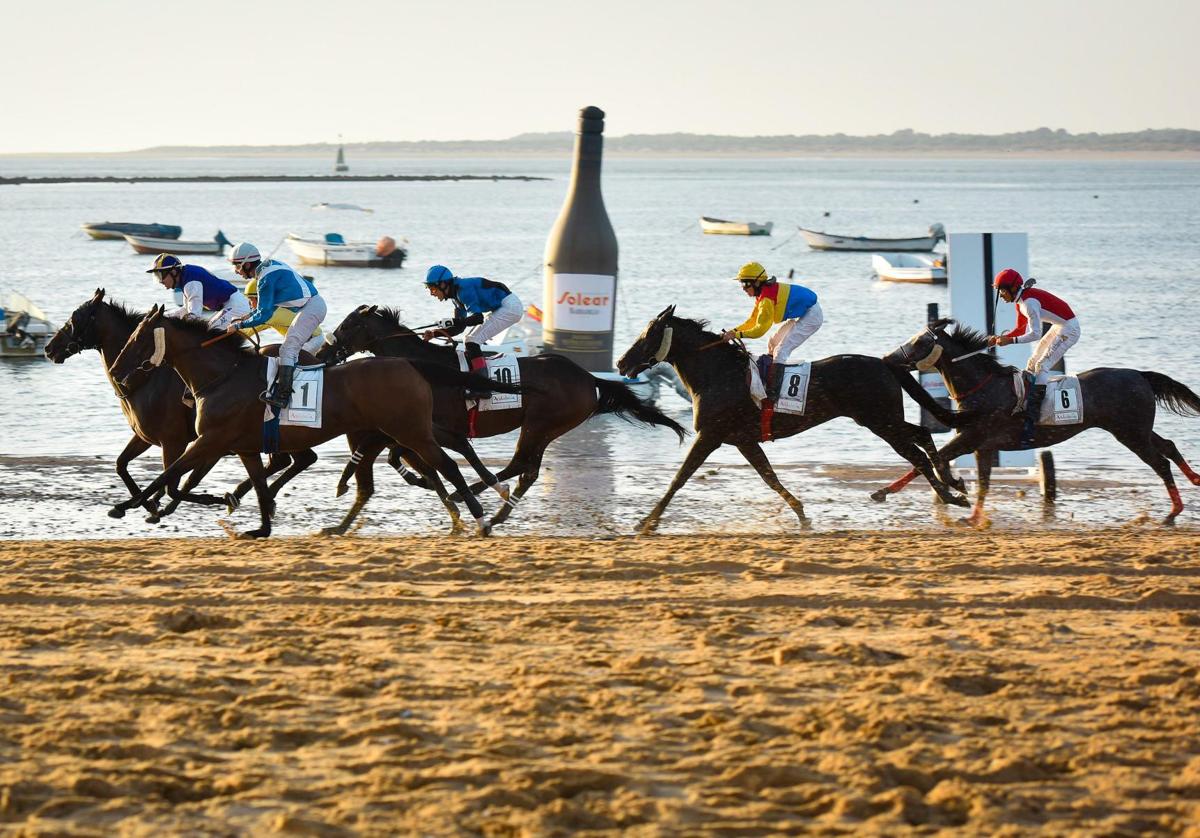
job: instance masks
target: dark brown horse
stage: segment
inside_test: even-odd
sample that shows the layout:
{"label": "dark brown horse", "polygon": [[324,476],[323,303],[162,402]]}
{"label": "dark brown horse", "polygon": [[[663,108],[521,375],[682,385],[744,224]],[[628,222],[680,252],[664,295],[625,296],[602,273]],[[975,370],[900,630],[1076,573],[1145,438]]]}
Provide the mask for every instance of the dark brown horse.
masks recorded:
{"label": "dark brown horse", "polygon": [[[663,360],[672,364],[694,397],[695,442],[664,496],[640,525],[641,533],[652,532],[672,498],[710,454],[723,444],[734,445],[756,470],[762,479],[786,501],[804,525],[808,523],[800,500],[781,485],[761,447],[761,413],[751,398],[747,382],[748,352],[738,345],[722,343],[718,335],[705,330],[706,323],[675,316],[673,304],[656,316],[618,362],[618,370],[629,377]],[[927,453],[935,449],[927,430],[904,421],[902,388],[920,402],[922,395],[945,422],[955,418],[929,398],[907,373],[891,369],[878,358],[858,355],[840,355],[813,362],[804,415],[775,414],[773,438],[790,437],[837,417],[849,417],[881,438],[924,475],[944,502],[967,506],[967,500],[953,493],[935,473]]]}
{"label": "dark brown horse", "polygon": [[[237,453],[252,480],[260,505],[261,527],[243,535],[262,538],[270,534],[273,508],[259,454],[263,441],[263,405],[258,396],[266,386],[266,358],[231,339],[203,345],[222,332],[210,332],[205,322],[164,317],[160,306],[147,313],[109,370],[118,387],[136,371],[167,364],[174,367],[196,398],[198,436],[178,458],[136,498],[117,505],[109,513],[118,518],[148,495],[185,471],[229,453]],[[378,431],[417,455],[417,467],[432,484],[450,514],[456,532],[462,523],[438,476],[439,471],[463,492],[467,486],[454,462],[436,445],[432,425],[433,390],[429,378],[440,382],[437,386],[460,387],[475,379],[458,371],[419,371],[411,364],[398,360],[371,359],[327,370],[323,384],[322,427],[280,426],[279,451],[298,451],[312,448],[328,439],[355,431]],[[478,502],[472,495],[466,500],[483,536],[489,531]],[[518,386],[499,389],[520,393]]]}
{"label": "dark brown horse", "polygon": [[[982,352],[967,358],[960,357],[988,347],[986,336],[951,320],[940,320],[929,326],[885,358],[886,362],[908,368],[938,369],[961,409],[957,434],[936,455],[943,465],[961,454],[975,452],[978,475],[975,507],[968,521],[982,524],[994,454],[1000,450],[1018,450],[1024,418],[1012,414],[1017,399],[1013,384],[1014,368],[1000,364],[992,355]],[[1172,460],[1194,485],[1200,485],[1200,476],[1189,466],[1173,442],[1153,432],[1157,403],[1182,416],[1200,416],[1200,397],[1182,384],[1160,373],[1120,368],[1098,368],[1078,374],[1083,404],[1083,421],[1078,424],[1055,426],[1036,425],[1032,448],[1050,447],[1090,428],[1103,428],[1154,470],[1166,487],[1173,506],[1163,523],[1171,524],[1184,507],[1170,469]],[[907,482],[908,474],[892,485],[898,489]]]}
{"label": "dark brown horse", "polygon": [[[501,523],[538,477],[544,453],[551,442],[595,415],[611,413],[631,421],[666,427],[675,432],[681,441],[686,433],[682,427],[653,406],[642,401],[624,384],[598,378],[563,356],[550,354],[519,358],[520,380],[526,390],[520,408],[478,412],[475,430],[477,437],[488,437],[520,429],[516,450],[509,464],[496,475],[498,481],[521,475],[516,490],[491,520],[492,525]],[[342,321],[317,355],[320,360],[336,362],[358,352],[369,352],[379,357],[398,357],[436,365],[447,370],[459,369],[455,348],[426,342],[401,323],[398,311],[376,306],[361,306]],[[462,392],[441,394],[434,403],[435,422],[447,433],[438,440],[455,451],[467,445],[468,423]],[[380,452],[378,445],[355,452],[355,457],[366,463]],[[489,484],[480,481],[472,485],[471,492],[480,492]],[[343,483],[349,475],[349,466],[343,476]]]}

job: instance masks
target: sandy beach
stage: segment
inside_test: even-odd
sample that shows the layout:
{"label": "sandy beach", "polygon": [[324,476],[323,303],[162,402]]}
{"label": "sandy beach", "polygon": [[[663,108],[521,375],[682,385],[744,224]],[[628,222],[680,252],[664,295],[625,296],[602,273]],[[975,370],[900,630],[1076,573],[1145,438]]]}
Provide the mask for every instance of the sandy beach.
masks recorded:
{"label": "sandy beach", "polygon": [[1135,526],[1077,532],[828,532],[795,537],[699,536],[593,539],[283,539],[251,544],[222,539],[0,542],[3,614],[0,624],[0,827],[15,835],[302,834],[765,834],[769,833],[1200,834],[1200,531]]}

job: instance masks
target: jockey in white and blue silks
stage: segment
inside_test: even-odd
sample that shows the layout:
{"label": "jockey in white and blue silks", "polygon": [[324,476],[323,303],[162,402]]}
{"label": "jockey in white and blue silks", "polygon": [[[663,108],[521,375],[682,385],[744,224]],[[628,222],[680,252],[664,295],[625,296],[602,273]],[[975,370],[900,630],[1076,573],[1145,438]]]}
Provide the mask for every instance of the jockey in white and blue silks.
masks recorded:
{"label": "jockey in white and blue silks", "polygon": [[231,283],[214,275],[201,266],[182,263],[178,258],[170,254],[160,254],[147,273],[154,273],[161,284],[182,294],[184,305],[166,313],[171,317],[202,317],[206,311],[218,313],[209,321],[212,328],[225,328],[236,318],[246,317],[252,309],[248,298]]}
{"label": "jockey in white and blue silks", "polygon": [[[428,270],[424,281],[431,295],[440,300],[451,300],[454,304],[454,317],[439,324],[439,328],[428,330],[423,334],[425,341],[439,335],[449,337],[459,334],[468,327],[474,327],[465,337],[464,348],[472,371],[487,368],[482,355],[481,345],[521,320],[524,310],[521,300],[502,283],[480,277],[457,278],[448,267],[435,265]],[[486,398],[489,394],[478,392],[472,395]]]}
{"label": "jockey in white and blue silks", "polygon": [[230,325],[227,330],[233,331],[239,328],[253,328],[268,322],[279,306],[291,310],[297,314],[288,328],[279,352],[279,371],[271,392],[262,395],[264,401],[278,408],[284,408],[290,399],[295,368],[301,347],[320,325],[327,313],[326,303],[319,295],[313,282],[303,277],[287,264],[277,260],[263,261],[257,247],[244,241],[235,247],[230,258],[239,275],[257,282],[258,306],[245,318]]}

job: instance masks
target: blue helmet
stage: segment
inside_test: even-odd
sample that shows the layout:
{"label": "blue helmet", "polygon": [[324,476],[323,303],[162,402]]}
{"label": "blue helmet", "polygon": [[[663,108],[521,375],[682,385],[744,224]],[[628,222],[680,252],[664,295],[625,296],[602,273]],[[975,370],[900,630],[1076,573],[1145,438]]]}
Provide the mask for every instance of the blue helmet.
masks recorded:
{"label": "blue helmet", "polygon": [[424,282],[427,285],[433,285],[445,282],[453,281],[455,277],[450,269],[442,265],[434,265],[427,270]]}

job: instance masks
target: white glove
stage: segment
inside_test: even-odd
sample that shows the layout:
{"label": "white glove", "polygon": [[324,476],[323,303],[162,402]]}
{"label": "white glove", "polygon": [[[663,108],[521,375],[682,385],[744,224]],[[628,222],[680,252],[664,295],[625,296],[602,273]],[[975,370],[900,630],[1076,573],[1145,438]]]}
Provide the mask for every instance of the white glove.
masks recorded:
{"label": "white glove", "polygon": [[455,323],[454,319],[445,319],[437,322],[436,327],[442,329],[449,329],[454,327]]}

